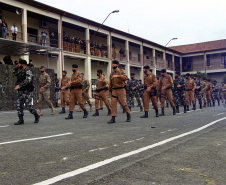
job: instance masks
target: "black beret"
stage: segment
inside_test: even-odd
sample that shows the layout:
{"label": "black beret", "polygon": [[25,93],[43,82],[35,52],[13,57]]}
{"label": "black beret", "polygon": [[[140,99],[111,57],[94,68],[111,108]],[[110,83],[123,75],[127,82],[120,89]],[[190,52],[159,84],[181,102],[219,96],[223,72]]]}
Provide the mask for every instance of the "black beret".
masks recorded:
{"label": "black beret", "polygon": [[27,61],[22,59],[20,61],[19,59],[19,64],[23,64],[27,65]]}
{"label": "black beret", "polygon": [[115,64],[119,64],[119,61],[115,60],[113,60],[112,63]]}
{"label": "black beret", "polygon": [[180,71],[176,71],[177,76],[178,75],[181,75]]}
{"label": "black beret", "polygon": [[77,64],[73,64],[72,67],[73,68],[78,68],[78,65]]}
{"label": "black beret", "polygon": [[150,69],[150,68],[147,64],[146,66],[145,64],[144,69]]}
{"label": "black beret", "polygon": [[190,73],[188,73],[184,76],[191,76]]}
{"label": "black beret", "polygon": [[66,74],[67,74],[67,71],[65,70],[61,71]]}
{"label": "black beret", "polygon": [[162,73],[166,73],[166,69],[162,69],[161,72]]}
{"label": "black beret", "polygon": [[140,78],[139,81],[142,81]]}
{"label": "black beret", "polygon": [[44,69],[42,68],[46,69],[46,67],[45,66],[41,66],[40,69]]}
{"label": "black beret", "polygon": [[216,80],[212,81],[217,83],[217,81]]}
{"label": "black beret", "polygon": [[103,72],[103,70],[102,69],[98,69],[97,72],[102,74]]}
{"label": "black beret", "polygon": [[131,76],[134,76],[135,74],[136,73],[131,73]]}

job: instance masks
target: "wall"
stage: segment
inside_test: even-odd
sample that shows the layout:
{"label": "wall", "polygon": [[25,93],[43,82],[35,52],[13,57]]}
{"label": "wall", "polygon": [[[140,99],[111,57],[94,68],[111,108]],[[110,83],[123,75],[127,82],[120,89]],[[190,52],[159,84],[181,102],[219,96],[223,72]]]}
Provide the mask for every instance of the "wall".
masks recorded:
{"label": "wall", "polygon": [[204,67],[204,56],[196,56],[192,57],[192,67],[193,71],[201,71],[205,70]]}
{"label": "wall", "polygon": [[68,71],[67,72],[67,76],[70,77],[71,77],[72,73],[73,73],[72,70],[72,66],[73,64],[77,64],[78,66],[78,71],[82,73],[86,72],[85,71],[85,65],[84,60],[76,59],[72,59],[64,58],[64,70]]}
{"label": "wall", "polygon": [[[98,69],[102,69],[103,70],[103,74],[107,75],[107,65],[102,65],[99,63],[97,63],[91,62],[91,71],[92,69],[91,74],[91,79],[97,79],[97,71]],[[109,80],[109,76],[106,76],[108,80]]]}

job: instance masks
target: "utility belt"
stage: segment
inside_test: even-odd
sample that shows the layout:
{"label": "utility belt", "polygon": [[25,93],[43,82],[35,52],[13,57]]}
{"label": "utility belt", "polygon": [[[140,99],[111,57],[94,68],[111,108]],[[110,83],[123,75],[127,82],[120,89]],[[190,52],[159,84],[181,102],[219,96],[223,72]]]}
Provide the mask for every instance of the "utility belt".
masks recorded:
{"label": "utility belt", "polygon": [[82,89],[82,85],[78,86],[70,86],[70,90],[77,89]]}
{"label": "utility belt", "polygon": [[192,91],[192,89],[185,89],[185,91]]}
{"label": "utility belt", "polygon": [[[153,96],[157,96],[157,90],[155,87],[151,88],[151,89],[155,91],[149,92],[151,97]],[[144,87],[145,91],[147,88],[146,84]]]}
{"label": "utility belt", "polygon": [[96,92],[100,92],[104,90],[107,91],[108,89],[108,87],[107,87],[100,89],[96,89]]}
{"label": "utility belt", "polygon": [[125,86],[123,87],[112,88],[113,90],[118,89],[125,89]]}

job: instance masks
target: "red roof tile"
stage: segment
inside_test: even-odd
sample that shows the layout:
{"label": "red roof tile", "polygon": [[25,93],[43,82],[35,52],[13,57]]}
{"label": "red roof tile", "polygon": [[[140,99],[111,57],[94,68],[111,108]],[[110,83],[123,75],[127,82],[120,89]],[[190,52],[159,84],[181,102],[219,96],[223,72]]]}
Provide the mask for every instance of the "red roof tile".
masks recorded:
{"label": "red roof tile", "polygon": [[221,40],[206,42],[193,44],[187,45],[176,46],[170,47],[168,47],[174,50],[178,51],[182,53],[189,53],[200,52],[213,50],[226,49],[226,39],[222,40]]}

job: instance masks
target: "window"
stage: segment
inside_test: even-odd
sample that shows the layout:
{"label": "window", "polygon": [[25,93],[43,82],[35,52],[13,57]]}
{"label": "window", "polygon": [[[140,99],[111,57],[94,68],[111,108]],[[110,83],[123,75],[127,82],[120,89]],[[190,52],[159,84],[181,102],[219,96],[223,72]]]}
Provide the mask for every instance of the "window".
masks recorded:
{"label": "window", "polygon": [[223,53],[221,56],[221,65],[224,65],[224,68],[226,68],[226,53]]}
{"label": "window", "polygon": [[140,54],[138,54],[138,62],[141,62]]}
{"label": "window", "polygon": [[210,66],[210,55],[207,55],[207,66]]}

